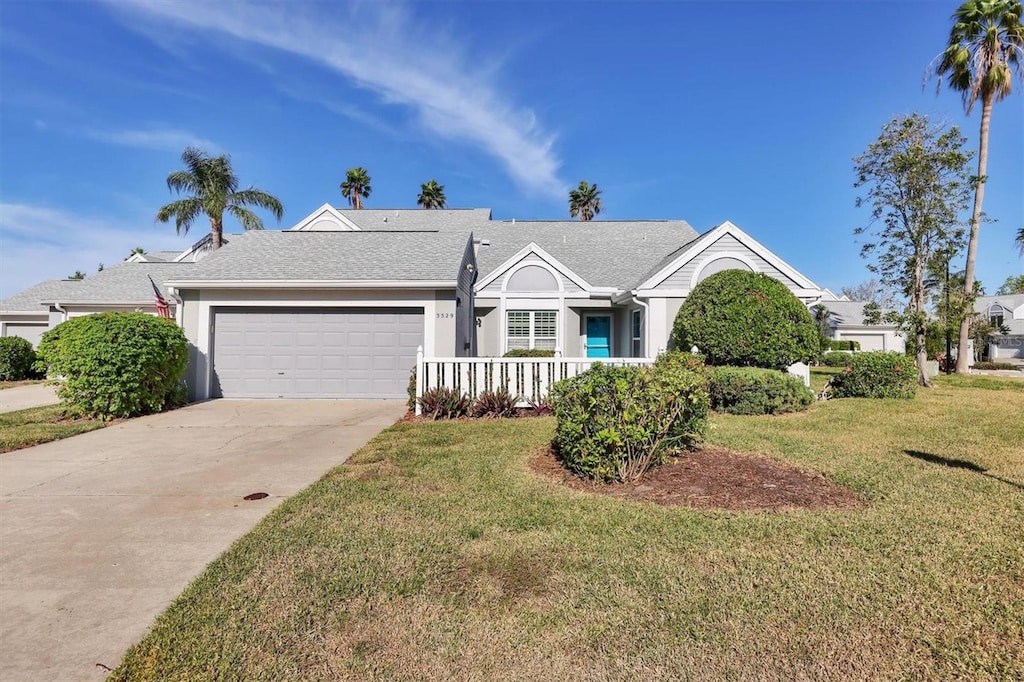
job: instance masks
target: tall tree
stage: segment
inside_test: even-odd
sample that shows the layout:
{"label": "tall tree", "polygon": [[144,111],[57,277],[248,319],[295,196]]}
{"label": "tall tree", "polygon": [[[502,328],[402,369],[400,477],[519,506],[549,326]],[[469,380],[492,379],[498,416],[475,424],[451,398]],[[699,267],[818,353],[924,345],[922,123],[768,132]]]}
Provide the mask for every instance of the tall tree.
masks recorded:
{"label": "tall tree", "polygon": [[263,230],[263,221],[247,207],[255,207],[270,211],[279,222],[283,215],[283,207],[278,199],[265,191],[251,188],[239,190],[239,181],[234,172],[228,154],[210,158],[206,152],[193,147],[187,147],[181,158],[187,169],[173,172],[167,177],[167,185],[170,191],[190,195],[172,202],[159,209],[156,219],[164,224],[174,217],[177,234],[187,233],[195,220],[201,215],[206,215],[210,222],[211,236],[211,249],[219,249],[223,240],[223,213],[227,212],[236,218],[245,230]]}
{"label": "tall tree", "polygon": [[442,209],[446,207],[445,185],[438,185],[436,180],[432,179],[425,183],[421,184],[421,192],[418,197],[417,204],[425,209]]}
{"label": "tall tree", "polygon": [[927,117],[915,114],[887,122],[878,139],[869,145],[865,153],[853,160],[857,179],[854,186],[865,192],[855,203],[871,207],[871,223],[866,227],[856,228],[855,234],[866,234],[873,240],[862,245],[861,255],[872,260],[867,269],[878,275],[883,285],[906,297],[911,304],[900,318],[901,326],[914,341],[921,386],[932,385],[926,370],[927,294],[925,280],[928,269],[937,261],[939,254],[955,253],[965,234],[959,216],[966,208],[972,187],[967,166],[972,155],[962,149],[965,139],[956,127],[948,129],[930,124]]}
{"label": "tall tree", "polygon": [[1015,239],[1015,243],[1018,247],[1022,256],[1024,256],[1024,227],[1020,227],[1018,231],[1017,235]]}
{"label": "tall tree", "polygon": [[897,301],[893,295],[883,287],[877,278],[873,278],[855,285],[843,286],[840,293],[852,301],[863,302],[872,302],[885,311],[894,310],[897,306]]}
{"label": "tall tree", "polygon": [[369,197],[372,192],[371,179],[366,169],[361,167],[356,167],[346,170],[346,178],[340,185],[341,194],[346,197],[353,209],[363,209],[363,199]]}
{"label": "tall tree", "polygon": [[82,280],[87,276],[82,272],[77,270],[72,274],[67,277],[68,280]]}
{"label": "tall tree", "polygon": [[578,188],[570,191],[569,196],[569,210],[572,217],[578,217],[582,221],[591,221],[601,210],[601,190],[594,184],[590,184],[582,179]]}
{"label": "tall tree", "polygon": [[[1021,69],[1024,62],[1024,26],[1021,22],[1023,5],[1020,0],[966,0],[952,16],[954,23],[945,49],[937,59],[936,73],[941,87],[941,78],[946,75],[948,87],[961,93],[965,110],[969,114],[979,99],[982,105],[977,174],[974,179],[974,202],[966,260],[965,295],[971,296],[970,287],[975,279],[976,256],[987,170],[989,129],[993,104],[1011,94],[1015,71],[1018,78],[1024,76]],[[959,335],[960,348],[965,348],[970,334],[970,321],[965,318],[961,324]],[[966,372],[970,362],[965,353],[960,353],[957,362],[957,373]]]}
{"label": "tall tree", "polygon": [[831,333],[831,329],[830,322],[834,314],[824,304],[818,304],[810,308],[815,325],[818,330],[821,349],[823,350],[827,349]]}

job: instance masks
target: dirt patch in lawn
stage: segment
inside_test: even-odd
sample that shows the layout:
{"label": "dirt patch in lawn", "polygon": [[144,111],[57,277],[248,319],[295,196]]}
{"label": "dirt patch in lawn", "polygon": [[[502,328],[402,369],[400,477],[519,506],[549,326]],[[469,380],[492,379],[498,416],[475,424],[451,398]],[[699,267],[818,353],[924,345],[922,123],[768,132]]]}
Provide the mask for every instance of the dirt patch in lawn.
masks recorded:
{"label": "dirt patch in lawn", "polygon": [[685,506],[702,509],[747,510],[826,509],[852,509],[867,505],[855,492],[832,482],[820,473],[806,471],[765,458],[735,453],[718,447],[706,447],[673,460],[650,472],[638,483],[618,484],[600,484],[578,478],[566,469],[550,448],[538,452],[530,459],[530,467],[534,472],[574,489],[636,501],[647,501],[666,506]]}

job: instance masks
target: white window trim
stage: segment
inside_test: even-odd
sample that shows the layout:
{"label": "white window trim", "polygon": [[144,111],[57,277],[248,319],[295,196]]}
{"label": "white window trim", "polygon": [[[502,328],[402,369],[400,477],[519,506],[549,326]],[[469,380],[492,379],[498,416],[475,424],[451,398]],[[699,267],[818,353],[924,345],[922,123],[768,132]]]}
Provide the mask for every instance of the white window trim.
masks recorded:
{"label": "white window trim", "polygon": [[[502,332],[504,343],[504,354],[511,350],[509,343],[509,313],[517,312],[522,313],[530,313],[529,326],[528,349],[535,349],[537,339],[536,332],[535,313],[541,312],[554,314],[554,327],[555,331],[554,342],[554,350],[560,349],[560,322],[559,315],[560,311],[556,309],[524,309],[516,307],[514,308],[509,308],[503,311]],[[546,339],[551,337],[541,337]]]}
{"label": "white window trim", "polygon": [[701,262],[695,271],[691,278],[690,287],[691,291],[701,280],[701,276],[706,268],[716,261],[727,258],[737,260],[748,266],[752,272],[760,272],[755,262],[746,254],[739,252],[729,251],[714,254]]}

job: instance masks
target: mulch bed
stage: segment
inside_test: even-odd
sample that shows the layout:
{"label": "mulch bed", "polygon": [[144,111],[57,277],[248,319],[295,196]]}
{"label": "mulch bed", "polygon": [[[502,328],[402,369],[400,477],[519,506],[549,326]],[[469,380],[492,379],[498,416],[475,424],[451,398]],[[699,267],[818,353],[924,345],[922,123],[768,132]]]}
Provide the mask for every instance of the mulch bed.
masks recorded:
{"label": "mulch bed", "polygon": [[686,506],[701,509],[718,509],[748,511],[772,511],[794,509],[850,509],[863,507],[867,505],[851,490],[834,483],[819,473],[806,471],[762,457],[740,454],[716,447],[705,447],[650,471],[639,483],[619,484],[600,484],[578,478],[566,469],[549,447],[531,457],[530,466],[533,471],[573,489],[635,501],[646,501],[665,506]]}

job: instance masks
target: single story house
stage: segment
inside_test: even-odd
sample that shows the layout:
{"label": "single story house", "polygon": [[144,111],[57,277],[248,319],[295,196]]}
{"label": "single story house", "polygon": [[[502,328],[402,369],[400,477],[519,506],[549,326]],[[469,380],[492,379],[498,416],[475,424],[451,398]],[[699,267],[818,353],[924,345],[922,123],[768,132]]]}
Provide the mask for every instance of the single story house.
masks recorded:
{"label": "single story house", "polygon": [[831,313],[828,322],[830,329],[830,337],[836,340],[853,341],[858,342],[861,351],[883,351],[904,353],[906,346],[905,339],[894,326],[888,323],[870,324],[865,321],[864,308],[868,303],[838,299],[833,301],[823,298],[819,304],[825,306]]}
{"label": "single story house", "polygon": [[[676,311],[695,285],[712,274],[732,267],[763,272],[783,282],[807,305],[838,300],[729,221],[700,234],[682,220],[592,221],[495,221],[489,209],[341,209],[325,204],[287,231],[251,231],[230,237],[230,243],[213,253],[197,248],[173,258],[134,258],[74,284],[67,292],[27,291],[16,296],[46,308],[51,326],[65,316],[113,308],[155,310],[149,276],[159,285],[192,346],[188,381],[191,397],[403,397],[420,346],[427,357],[496,356],[521,348],[557,350],[565,357],[651,357],[667,347]],[[839,320],[837,334],[856,334],[862,325]]]}
{"label": "single story house", "polygon": [[1003,361],[1017,359],[1024,359],[1024,294],[1010,295],[982,296],[977,298],[974,304],[974,310],[995,327],[1005,329],[1006,333],[993,334],[989,337],[988,356],[991,361]]}

